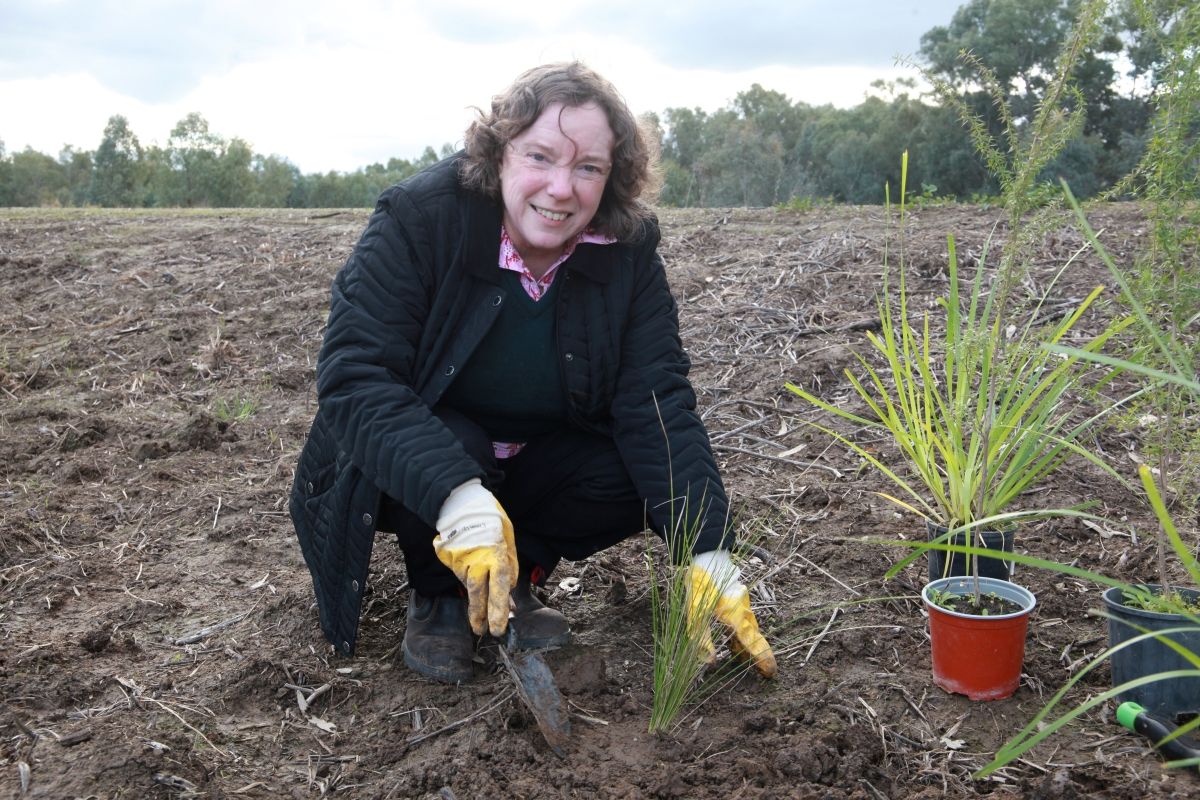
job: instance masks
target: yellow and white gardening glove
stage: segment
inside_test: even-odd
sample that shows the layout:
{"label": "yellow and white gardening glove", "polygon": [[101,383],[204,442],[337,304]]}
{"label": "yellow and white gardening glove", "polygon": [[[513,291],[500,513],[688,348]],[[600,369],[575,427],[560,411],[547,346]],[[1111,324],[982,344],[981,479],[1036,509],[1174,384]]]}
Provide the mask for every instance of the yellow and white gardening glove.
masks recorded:
{"label": "yellow and white gardening glove", "polygon": [[769,645],[760,632],[758,623],[750,605],[749,592],[741,580],[740,569],[732,563],[727,550],[714,550],[695,555],[687,573],[689,624],[701,628],[699,633],[709,664],[715,659],[715,648],[708,627],[708,614],[712,615],[731,631],[730,648],[739,657],[750,662],[764,678],[772,678],[777,672],[777,663]]}
{"label": "yellow and white gardening glove", "polygon": [[453,571],[466,588],[468,596],[470,626],[476,635],[484,635],[485,623],[493,636],[502,636],[507,627],[510,608],[510,593],[516,581],[518,569],[512,524],[494,495],[483,487],[479,479],[473,479],[454,489],[443,504],[436,523],[438,533],[433,542],[435,552],[440,561]]}

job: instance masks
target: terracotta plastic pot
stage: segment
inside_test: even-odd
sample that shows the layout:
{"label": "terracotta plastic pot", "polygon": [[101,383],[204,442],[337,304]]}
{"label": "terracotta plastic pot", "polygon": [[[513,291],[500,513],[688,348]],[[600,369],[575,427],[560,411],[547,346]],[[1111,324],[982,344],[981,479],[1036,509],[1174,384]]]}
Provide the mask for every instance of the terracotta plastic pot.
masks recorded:
{"label": "terracotta plastic pot", "polygon": [[1034,595],[1022,587],[1008,581],[980,577],[979,582],[981,594],[992,594],[1016,602],[1020,607],[1019,611],[1003,615],[979,616],[944,609],[932,603],[930,590],[963,595],[972,595],[975,581],[971,578],[955,577],[932,581],[924,587],[922,594],[929,616],[934,684],[949,692],[963,694],[974,700],[995,700],[1010,697],[1019,686],[1029,614],[1037,603]]}
{"label": "terracotta plastic pot", "polygon": [[[1172,630],[1168,638],[1194,653],[1200,654],[1200,627],[1191,623],[1183,616],[1143,610],[1125,606],[1120,588],[1112,587],[1102,595],[1108,609],[1109,646],[1114,647],[1147,631],[1156,633]],[[1200,677],[1179,677],[1154,681],[1122,692],[1119,697],[1122,701],[1136,702],[1150,712],[1177,722],[1200,712]],[[1113,652],[1109,659],[1114,687],[1138,678],[1169,671],[1195,669],[1185,658],[1157,639],[1146,639]],[[1200,596],[1200,592],[1186,588],[1178,591],[1193,602]],[[1146,588],[1158,591],[1158,585],[1150,584]]]}

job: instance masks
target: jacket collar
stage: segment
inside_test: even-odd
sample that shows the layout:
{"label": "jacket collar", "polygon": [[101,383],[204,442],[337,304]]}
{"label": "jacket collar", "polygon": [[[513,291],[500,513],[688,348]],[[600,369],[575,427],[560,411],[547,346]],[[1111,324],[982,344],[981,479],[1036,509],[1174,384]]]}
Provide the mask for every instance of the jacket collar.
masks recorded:
{"label": "jacket collar", "polygon": [[464,248],[467,273],[492,283],[499,283],[501,278],[499,267],[500,230],[502,219],[499,205],[478,192],[463,190],[466,220],[463,229],[466,239]]}
{"label": "jacket collar", "polygon": [[610,282],[618,267],[617,260],[624,249],[620,243],[607,244],[579,243],[571,257],[561,266],[571,272],[580,275],[598,283],[604,284]]}
{"label": "jacket collar", "polygon": [[[464,248],[467,273],[494,284],[500,283],[499,255],[502,215],[500,206],[485,196],[473,191],[463,191],[466,219],[464,226],[466,240]],[[572,255],[560,268],[599,283],[609,283],[617,268],[617,260],[624,248],[619,244],[603,245],[580,242]]]}

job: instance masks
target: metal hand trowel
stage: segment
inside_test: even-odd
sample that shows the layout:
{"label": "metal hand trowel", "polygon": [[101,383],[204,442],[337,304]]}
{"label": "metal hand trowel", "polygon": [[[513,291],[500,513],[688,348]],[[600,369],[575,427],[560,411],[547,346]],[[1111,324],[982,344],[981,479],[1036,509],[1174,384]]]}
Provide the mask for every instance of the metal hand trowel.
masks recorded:
{"label": "metal hand trowel", "polygon": [[570,735],[570,722],[565,701],[558,689],[552,673],[540,653],[536,651],[514,652],[511,656],[506,646],[499,644],[497,649],[516,686],[520,698],[533,715],[543,736],[553,752],[561,757],[565,757],[564,747]]}

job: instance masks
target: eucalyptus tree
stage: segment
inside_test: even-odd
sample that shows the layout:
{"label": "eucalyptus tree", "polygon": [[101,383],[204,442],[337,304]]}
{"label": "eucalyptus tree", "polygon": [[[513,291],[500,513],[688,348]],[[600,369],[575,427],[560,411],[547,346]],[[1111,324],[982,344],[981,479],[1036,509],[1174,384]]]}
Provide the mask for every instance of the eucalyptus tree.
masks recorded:
{"label": "eucalyptus tree", "polygon": [[110,117],[105,127],[100,145],[96,149],[88,194],[88,198],[91,203],[107,207],[140,205],[142,148],[137,136],[132,131],[126,118],[120,114]]}
{"label": "eucalyptus tree", "polygon": [[176,178],[162,199],[169,205],[178,205],[188,207],[212,205],[216,180],[217,164],[226,143],[220,137],[209,130],[209,123],[200,113],[192,112],[178,122],[172,130],[168,139],[167,152],[168,160]]}
{"label": "eucalyptus tree", "polygon": [[59,204],[65,206],[83,206],[89,198],[94,166],[94,154],[90,151],[77,149],[70,145],[65,145],[60,151],[57,161],[63,174],[64,186],[58,197]]}

